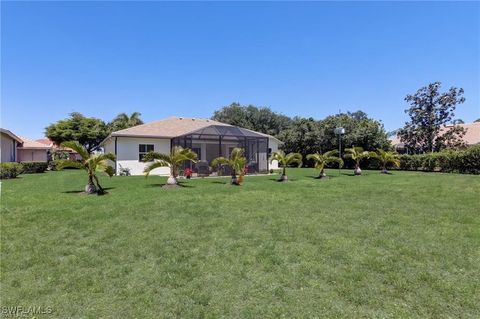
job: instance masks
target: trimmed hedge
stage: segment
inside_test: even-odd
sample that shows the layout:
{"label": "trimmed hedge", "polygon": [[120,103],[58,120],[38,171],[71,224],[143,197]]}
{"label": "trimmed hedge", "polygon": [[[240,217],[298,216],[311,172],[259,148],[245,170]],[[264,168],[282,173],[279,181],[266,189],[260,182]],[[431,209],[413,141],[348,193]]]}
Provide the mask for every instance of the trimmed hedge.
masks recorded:
{"label": "trimmed hedge", "polygon": [[23,167],[23,173],[27,174],[34,173],[44,173],[47,169],[48,165],[47,162],[21,162],[21,163]]}
{"label": "trimmed hedge", "polygon": [[7,162],[9,163],[0,163],[0,179],[8,179],[15,178],[22,173],[23,169],[23,165],[19,163],[13,163]]}
{"label": "trimmed hedge", "polygon": [[412,155],[401,155],[400,158],[401,163],[400,166],[400,170],[411,170],[415,171],[418,170],[432,172],[449,172],[472,174],[480,174],[480,145],[476,145],[460,151],[446,150],[441,152]]}

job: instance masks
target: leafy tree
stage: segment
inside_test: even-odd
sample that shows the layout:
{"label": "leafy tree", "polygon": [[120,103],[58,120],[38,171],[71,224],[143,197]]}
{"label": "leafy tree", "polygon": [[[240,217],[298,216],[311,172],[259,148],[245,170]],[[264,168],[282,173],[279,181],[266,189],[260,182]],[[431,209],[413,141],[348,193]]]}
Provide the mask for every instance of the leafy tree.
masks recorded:
{"label": "leafy tree", "polygon": [[464,90],[453,87],[446,92],[440,93],[441,82],[434,82],[425,87],[420,88],[415,94],[406,96],[405,100],[410,104],[410,108],[405,111],[410,117],[410,121],[405,124],[404,128],[400,130],[399,136],[402,141],[410,151],[420,153],[439,151],[450,146],[460,146],[464,143],[461,140],[466,131],[463,128],[455,125],[449,128],[445,126],[452,121],[454,117],[454,112],[457,105],[462,103],[466,100],[463,96]]}
{"label": "leafy tree", "polygon": [[293,153],[285,154],[285,152],[281,150],[278,151],[273,153],[270,158],[270,162],[274,161],[275,159],[278,163],[281,168],[282,166],[282,174],[280,178],[280,181],[284,182],[288,181],[288,178],[286,174],[286,167],[292,165],[296,164],[299,168],[300,167],[302,166],[302,162],[303,156],[299,153]]}
{"label": "leafy tree", "polygon": [[129,115],[125,113],[121,113],[116,116],[108,125],[110,133],[111,132],[113,132],[131,127],[143,124],[143,122],[140,117],[141,113],[137,112],[133,112],[129,117]]}
{"label": "leafy tree", "polygon": [[108,160],[112,161],[116,161],[115,155],[111,153],[93,155],[82,145],[77,141],[69,141],[61,143],[61,146],[70,148],[77,152],[81,156],[82,160],[81,161],[65,160],[60,160],[57,166],[58,169],[62,169],[68,167],[84,169],[86,172],[89,179],[85,188],[85,192],[89,194],[97,193],[100,195],[105,194],[105,190],[101,187],[96,172],[103,172],[111,177],[114,173],[114,169],[108,164]]}
{"label": "leafy tree", "polygon": [[455,119],[457,120],[453,120],[452,123],[453,124],[455,125],[460,124],[465,124],[465,122],[461,119]]}
{"label": "leafy tree", "polygon": [[288,153],[300,153],[304,159],[309,154],[322,151],[323,145],[323,141],[325,140],[323,127],[322,129],[319,121],[316,121],[312,118],[305,118],[295,117],[289,127],[281,132],[278,137],[283,143],[281,146],[284,151]]}
{"label": "leafy tree", "polygon": [[274,112],[269,107],[258,107],[253,105],[243,106],[238,103],[232,103],[231,105],[223,107],[219,110],[214,112],[212,119],[221,122],[249,129],[274,136],[277,136],[281,131],[289,126],[291,119],[284,115]]}
{"label": "leafy tree", "polygon": [[400,165],[400,161],[399,154],[395,152],[387,151],[381,149],[377,149],[376,153],[371,153],[371,157],[378,159],[381,165],[381,173],[383,173],[387,174],[388,172],[387,168],[390,164],[391,165],[395,167],[399,167]]}
{"label": "leafy tree", "polygon": [[237,175],[243,176],[245,167],[247,163],[246,157],[245,159],[244,154],[244,150],[241,148],[234,148],[231,153],[230,158],[220,157],[215,158],[211,163],[212,166],[224,165],[231,168],[231,185],[240,185],[238,178],[237,180]]}
{"label": "leafy tree", "polygon": [[332,150],[324,153],[325,154],[317,153],[307,155],[307,160],[313,160],[315,164],[314,163],[314,167],[320,171],[318,178],[323,178],[327,177],[327,176],[324,171],[325,166],[329,164],[330,163],[338,163],[340,168],[344,164],[342,159],[338,157],[338,151],[336,150]]}
{"label": "leafy tree", "polygon": [[480,118],[474,121],[475,123],[480,122]]}
{"label": "leafy tree", "polygon": [[328,149],[338,149],[338,137],[334,132],[335,128],[340,126],[345,128],[345,133],[342,137],[342,153],[345,148],[356,146],[362,147],[365,149],[373,149],[380,148],[385,149],[389,147],[390,143],[386,132],[382,123],[367,116],[367,114],[361,111],[354,112],[350,112],[329,116],[319,123],[323,131],[323,138],[321,142],[321,147],[323,150]]}
{"label": "leafy tree", "polygon": [[70,114],[69,118],[62,120],[48,126],[45,131],[45,135],[56,144],[60,146],[63,142],[72,141],[77,141],[86,148],[87,152],[90,153],[108,136],[108,132],[106,124],[102,120],[95,118],[91,118],[85,117],[79,113],[75,112]]}
{"label": "leafy tree", "polygon": [[144,162],[154,161],[150,164],[143,170],[147,178],[152,170],[156,169],[156,168],[168,166],[170,169],[170,175],[167,181],[167,185],[177,185],[177,177],[180,170],[180,166],[186,161],[190,161],[195,163],[197,160],[197,154],[190,149],[179,146],[174,146],[172,149],[170,154],[164,154],[152,151],[147,153],[143,158]]}
{"label": "leafy tree", "polygon": [[355,161],[355,167],[354,174],[357,175],[361,175],[362,171],[360,167],[360,164],[362,160],[370,158],[373,154],[370,152],[366,151],[361,147],[351,147],[353,148],[349,148],[345,149],[345,153],[344,157],[351,160]]}

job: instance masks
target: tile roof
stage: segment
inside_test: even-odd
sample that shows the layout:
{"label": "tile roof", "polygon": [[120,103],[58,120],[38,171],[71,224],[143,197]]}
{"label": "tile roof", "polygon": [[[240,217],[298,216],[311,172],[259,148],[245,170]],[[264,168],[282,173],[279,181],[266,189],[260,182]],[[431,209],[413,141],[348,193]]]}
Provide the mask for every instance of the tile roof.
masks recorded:
{"label": "tile roof", "polygon": [[49,149],[52,147],[36,141],[34,141],[24,137],[20,137],[23,143],[22,144],[20,147],[24,149]]}
{"label": "tile roof", "polygon": [[[466,129],[466,133],[463,137],[463,139],[467,145],[471,145],[478,144],[480,143],[480,122],[473,122],[475,123],[461,124],[457,124],[457,125]],[[398,145],[400,146],[403,145],[403,144],[398,136],[393,136],[390,140],[393,146]],[[453,126],[454,125],[448,125],[440,130],[443,132]]]}

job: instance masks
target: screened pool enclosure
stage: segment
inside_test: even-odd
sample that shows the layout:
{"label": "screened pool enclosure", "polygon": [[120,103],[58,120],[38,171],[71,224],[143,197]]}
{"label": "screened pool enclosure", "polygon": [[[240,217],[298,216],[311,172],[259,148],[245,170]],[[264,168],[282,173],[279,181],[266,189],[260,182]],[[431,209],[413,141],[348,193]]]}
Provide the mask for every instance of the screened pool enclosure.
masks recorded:
{"label": "screened pool enclosure", "polygon": [[[198,163],[185,163],[183,167],[190,167],[196,173],[200,175],[208,175],[218,168],[210,167],[211,161],[216,158],[221,156],[229,158],[233,149],[238,147],[244,149],[247,162],[247,174],[255,173],[268,172],[269,168],[268,158],[269,152],[268,137],[264,135],[245,129],[233,126],[215,125],[211,125],[174,138],[171,141],[172,146],[179,146],[192,149],[198,156]],[[225,174],[230,173],[228,168],[224,168],[219,172]]]}

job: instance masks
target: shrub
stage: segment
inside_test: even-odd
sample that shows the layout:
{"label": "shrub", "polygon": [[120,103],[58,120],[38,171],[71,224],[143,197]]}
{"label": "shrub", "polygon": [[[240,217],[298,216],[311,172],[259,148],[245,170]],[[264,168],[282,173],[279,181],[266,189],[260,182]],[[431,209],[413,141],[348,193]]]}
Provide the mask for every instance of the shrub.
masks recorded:
{"label": "shrub", "polygon": [[23,173],[27,174],[32,173],[44,173],[47,169],[48,165],[47,162],[23,162],[21,163],[23,166]]}
{"label": "shrub", "polygon": [[463,150],[458,151],[450,150],[446,150],[441,152],[424,154],[408,155],[400,155],[400,170],[421,170],[431,172],[453,172],[471,174],[480,174],[480,145],[476,145]]}
{"label": "shrub", "polygon": [[[53,160],[49,161],[48,166],[48,170],[54,171],[58,171],[59,169],[57,168],[59,164],[60,163],[66,160],[60,159],[56,159],[58,160]],[[67,167],[63,169],[79,169],[77,168],[71,167]],[[79,163],[82,161],[78,161]]]}
{"label": "shrub", "polygon": [[22,173],[23,169],[23,165],[19,163],[0,163],[0,179],[8,179],[15,178],[20,174]]}

